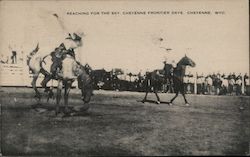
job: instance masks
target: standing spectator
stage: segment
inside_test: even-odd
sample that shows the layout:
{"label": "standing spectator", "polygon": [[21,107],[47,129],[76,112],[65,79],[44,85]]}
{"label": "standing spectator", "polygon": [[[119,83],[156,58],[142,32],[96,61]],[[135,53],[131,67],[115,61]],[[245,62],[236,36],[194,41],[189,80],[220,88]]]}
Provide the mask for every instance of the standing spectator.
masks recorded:
{"label": "standing spectator", "polygon": [[205,76],[204,78],[203,73],[201,79],[200,77],[202,84],[201,90],[203,91],[201,91],[203,95],[204,93],[205,95]]}
{"label": "standing spectator", "polygon": [[202,76],[197,76],[197,94],[199,94],[203,93],[203,87],[202,89],[203,83],[203,79],[202,81],[203,76],[201,75]]}
{"label": "standing spectator", "polygon": [[248,77],[247,73],[245,73],[244,78],[244,83],[245,87],[249,85],[249,75]]}
{"label": "standing spectator", "polygon": [[220,93],[221,94],[225,95],[228,91],[228,80],[225,76],[224,74],[224,77],[220,78],[222,79],[222,89]]}
{"label": "standing spectator", "polygon": [[236,78],[236,80],[241,79],[242,81],[242,77],[240,72],[239,74]]}
{"label": "standing spectator", "polygon": [[233,92],[235,81],[232,76],[231,74],[228,78],[228,91],[231,96],[233,93]]}
{"label": "standing spectator", "polygon": [[214,83],[215,88],[215,92],[217,96],[220,92],[222,83],[221,77],[222,76],[218,73],[215,78],[214,81],[215,85]]}
{"label": "standing spectator", "polygon": [[17,52],[16,51],[12,51],[12,57],[11,55],[12,63],[13,64],[17,64]]}
{"label": "standing spectator", "polygon": [[189,77],[189,85],[190,93],[194,93],[194,88],[195,78],[190,72]]}
{"label": "standing spectator", "polygon": [[183,79],[185,90],[188,94],[188,88],[189,78],[186,74]]}
{"label": "standing spectator", "polygon": [[213,81],[210,75],[205,78],[206,89],[208,94],[211,94],[212,89],[212,85]]}
{"label": "standing spectator", "polygon": [[245,88],[244,89],[246,94],[249,95],[250,95],[250,90],[249,77],[247,74],[248,73],[245,73],[244,78],[244,86]]}
{"label": "standing spectator", "polygon": [[241,77],[237,77],[236,80],[236,95],[241,95],[242,94],[241,90],[242,82]]}
{"label": "standing spectator", "polygon": [[233,73],[232,75],[231,75],[234,80],[235,82],[236,80],[236,76],[234,72]]}

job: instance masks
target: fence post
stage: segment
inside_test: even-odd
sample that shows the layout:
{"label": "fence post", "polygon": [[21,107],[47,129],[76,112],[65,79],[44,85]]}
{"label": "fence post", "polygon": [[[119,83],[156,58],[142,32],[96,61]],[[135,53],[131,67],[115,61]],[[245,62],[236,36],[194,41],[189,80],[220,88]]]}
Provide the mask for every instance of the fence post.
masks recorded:
{"label": "fence post", "polygon": [[197,94],[197,71],[196,73],[194,83],[194,94]]}
{"label": "fence post", "polygon": [[244,77],[240,78],[242,79],[242,86],[241,91],[242,89],[242,94],[245,94],[245,86]]}

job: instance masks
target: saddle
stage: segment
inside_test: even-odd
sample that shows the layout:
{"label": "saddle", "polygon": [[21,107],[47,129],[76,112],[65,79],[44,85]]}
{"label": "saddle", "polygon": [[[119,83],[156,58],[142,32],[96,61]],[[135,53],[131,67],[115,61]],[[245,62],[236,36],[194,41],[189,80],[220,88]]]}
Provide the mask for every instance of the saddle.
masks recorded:
{"label": "saddle", "polygon": [[[73,51],[69,50],[70,51],[65,51],[60,54],[60,57],[58,53],[56,57],[56,53],[53,54],[55,55],[48,55],[43,58],[40,64],[41,68],[41,72],[47,77],[52,77],[50,78],[56,79],[61,78],[63,75],[63,62],[66,61],[64,60],[69,58],[73,61],[75,61],[75,57]],[[68,63],[67,63],[65,64],[70,64]],[[69,71],[69,70],[70,69],[66,70]],[[69,66],[70,68],[70,65]]]}

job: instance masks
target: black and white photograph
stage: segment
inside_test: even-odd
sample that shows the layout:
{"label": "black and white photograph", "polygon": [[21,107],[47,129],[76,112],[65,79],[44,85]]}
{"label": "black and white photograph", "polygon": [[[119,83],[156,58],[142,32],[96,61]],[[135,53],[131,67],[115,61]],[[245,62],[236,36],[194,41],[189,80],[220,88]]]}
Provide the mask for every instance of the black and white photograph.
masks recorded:
{"label": "black and white photograph", "polygon": [[34,1],[30,0],[20,1],[0,0],[0,112],[0,156],[188,156],[241,155],[250,156],[250,131],[249,24],[249,2],[245,0],[128,0],[74,0]]}

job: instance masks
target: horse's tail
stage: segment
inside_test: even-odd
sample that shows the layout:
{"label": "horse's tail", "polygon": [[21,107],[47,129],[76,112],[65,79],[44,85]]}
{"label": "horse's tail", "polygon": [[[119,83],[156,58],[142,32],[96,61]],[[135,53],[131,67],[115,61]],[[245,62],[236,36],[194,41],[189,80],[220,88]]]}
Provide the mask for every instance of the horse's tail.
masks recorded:
{"label": "horse's tail", "polygon": [[41,63],[43,58],[40,58],[42,57],[36,55],[39,50],[39,43],[38,43],[35,48],[35,49],[31,51],[29,55],[27,57],[27,64],[29,68],[29,70],[33,73],[39,73],[41,68]]}
{"label": "horse's tail", "polygon": [[39,48],[39,43],[38,43],[35,49],[31,51],[29,55],[27,57],[27,65],[29,65],[31,58],[38,52]]}

